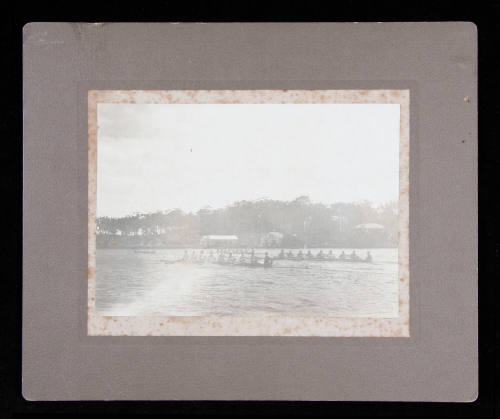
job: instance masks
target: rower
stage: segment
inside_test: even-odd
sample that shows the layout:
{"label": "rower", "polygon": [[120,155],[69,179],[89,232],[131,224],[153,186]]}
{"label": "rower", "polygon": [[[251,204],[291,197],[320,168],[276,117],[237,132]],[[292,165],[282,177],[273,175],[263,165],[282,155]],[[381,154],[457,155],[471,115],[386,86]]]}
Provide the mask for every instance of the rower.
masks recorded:
{"label": "rower", "polygon": [[299,250],[298,254],[297,252],[297,259],[299,260],[303,260],[304,256],[302,252],[302,250]]}
{"label": "rower", "polygon": [[184,261],[188,260],[189,256],[187,250],[184,251],[183,259]]}
{"label": "rower", "polygon": [[309,259],[313,259],[314,256],[313,255],[309,249],[306,255],[307,258]]}
{"label": "rower", "polygon": [[351,254],[350,255],[351,260],[359,260],[359,258],[355,251],[353,250]]}
{"label": "rower", "polygon": [[269,257],[267,252],[265,252],[264,261],[264,266],[270,267],[272,264],[272,259]]}
{"label": "rower", "polygon": [[285,258],[285,254],[283,249],[281,249],[281,250],[277,257],[279,259],[283,259]]}
{"label": "rower", "polygon": [[344,251],[342,251],[339,257],[340,260],[344,260],[346,259],[346,255]]}
{"label": "rower", "polygon": [[292,251],[290,249],[287,253],[287,258],[293,258],[294,256]]}
{"label": "rower", "polygon": [[250,256],[250,263],[254,264],[254,262],[255,264],[257,260],[256,259],[254,250],[252,248]]}
{"label": "rower", "polygon": [[327,257],[327,258],[331,260],[335,259],[335,255],[334,257],[332,250],[330,249],[328,254]]}
{"label": "rower", "polygon": [[204,262],[205,258],[204,254],[204,250],[201,250],[200,254],[199,255],[199,260],[200,262]]}
{"label": "rower", "polygon": [[368,250],[367,255],[365,259],[366,262],[371,262],[373,261],[370,251],[369,252]]}
{"label": "rower", "polygon": [[319,259],[324,259],[324,254],[322,250],[320,250],[317,255],[316,258]]}

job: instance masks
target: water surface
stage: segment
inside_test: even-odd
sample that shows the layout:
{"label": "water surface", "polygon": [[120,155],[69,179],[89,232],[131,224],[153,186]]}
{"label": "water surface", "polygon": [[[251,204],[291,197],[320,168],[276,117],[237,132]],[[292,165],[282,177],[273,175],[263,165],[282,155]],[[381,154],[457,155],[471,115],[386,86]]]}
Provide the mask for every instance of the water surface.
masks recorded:
{"label": "water surface", "polygon": [[[185,249],[158,249],[151,253],[138,253],[130,249],[97,249],[96,308],[101,315],[128,316],[225,316],[229,315],[244,316],[264,315],[350,317],[397,317],[398,303],[397,249],[359,249],[355,249],[357,254],[364,257],[369,250],[373,257],[373,263],[297,261],[275,260],[271,269],[236,266],[225,266],[213,264],[190,265],[179,263],[168,264],[164,261],[175,261],[182,257]],[[343,250],[348,254],[354,249],[336,249],[333,251],[337,256]],[[280,250],[268,249],[270,256],[276,256]],[[263,255],[265,249],[257,249],[256,254]],[[310,249],[315,255],[320,249]]]}

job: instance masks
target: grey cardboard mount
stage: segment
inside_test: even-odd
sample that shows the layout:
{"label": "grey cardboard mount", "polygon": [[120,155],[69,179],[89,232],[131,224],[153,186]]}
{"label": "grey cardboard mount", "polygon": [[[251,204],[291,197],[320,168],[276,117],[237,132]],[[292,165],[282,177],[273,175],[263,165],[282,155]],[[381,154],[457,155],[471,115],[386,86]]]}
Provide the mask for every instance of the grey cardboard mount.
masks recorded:
{"label": "grey cardboard mount", "polygon": [[[437,22],[433,23],[232,23],[212,24],[30,23],[24,27],[24,70],[23,317],[22,392],[27,400],[338,400],[367,401],[474,401],[478,390],[477,255],[477,28],[469,22]],[[87,90],[94,89],[410,89],[410,338],[186,337],[89,337],[86,333],[87,228]]]}

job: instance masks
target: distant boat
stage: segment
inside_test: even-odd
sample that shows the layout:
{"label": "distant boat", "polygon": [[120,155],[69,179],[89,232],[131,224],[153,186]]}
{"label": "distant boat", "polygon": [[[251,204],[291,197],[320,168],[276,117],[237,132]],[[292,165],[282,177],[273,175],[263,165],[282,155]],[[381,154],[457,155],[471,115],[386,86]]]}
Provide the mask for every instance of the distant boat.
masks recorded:
{"label": "distant boat", "polygon": [[166,264],[171,264],[183,262],[183,263],[187,262],[182,259],[173,260],[161,259],[160,261]]}

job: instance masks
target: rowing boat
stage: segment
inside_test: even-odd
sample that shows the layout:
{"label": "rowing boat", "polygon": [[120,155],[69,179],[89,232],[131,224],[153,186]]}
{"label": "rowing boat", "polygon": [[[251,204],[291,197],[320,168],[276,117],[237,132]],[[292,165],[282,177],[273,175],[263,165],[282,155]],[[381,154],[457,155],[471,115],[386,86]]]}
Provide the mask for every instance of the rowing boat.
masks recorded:
{"label": "rowing boat", "polygon": [[179,260],[175,260],[171,261],[163,259],[161,261],[167,264],[181,263],[187,265],[206,265],[211,264],[225,266],[235,266],[255,268],[260,268],[258,267],[267,268],[271,268],[273,264],[266,264],[263,262],[256,262],[252,263],[248,262],[224,261],[205,261]]}
{"label": "rowing boat", "polygon": [[373,261],[371,260],[359,259],[341,259],[337,258],[333,259],[327,258],[309,258],[287,257],[283,258],[277,257],[273,259],[276,260],[281,260],[301,262],[301,261],[306,262],[336,262],[359,263],[373,263]]}

